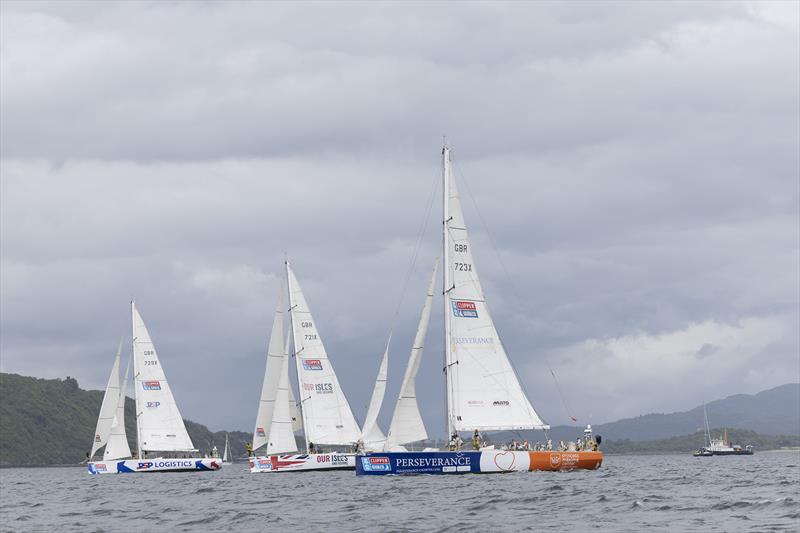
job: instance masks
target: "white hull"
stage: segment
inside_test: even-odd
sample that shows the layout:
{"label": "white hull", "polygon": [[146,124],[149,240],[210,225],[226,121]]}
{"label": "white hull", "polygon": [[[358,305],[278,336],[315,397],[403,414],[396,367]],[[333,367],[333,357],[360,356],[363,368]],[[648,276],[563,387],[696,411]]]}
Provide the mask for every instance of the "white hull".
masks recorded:
{"label": "white hull", "polygon": [[264,456],[250,457],[249,464],[251,473],[268,472],[286,472],[332,470],[355,470],[355,454],[335,453],[326,453],[324,454],[291,454]]}
{"label": "white hull", "polygon": [[87,467],[90,474],[121,473],[180,472],[215,471],[221,469],[222,463],[218,458],[160,458],[140,460],[136,459],[88,462]]}

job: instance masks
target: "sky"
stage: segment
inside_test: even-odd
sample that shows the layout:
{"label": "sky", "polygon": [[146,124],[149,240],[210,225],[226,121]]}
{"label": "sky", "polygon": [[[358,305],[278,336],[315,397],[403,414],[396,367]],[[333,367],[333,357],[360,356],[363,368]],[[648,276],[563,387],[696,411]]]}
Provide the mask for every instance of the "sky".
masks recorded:
{"label": "sky", "polygon": [[[477,267],[496,326],[534,407],[549,424],[604,422],[639,414],[682,410],[731,394],[756,392],[800,379],[800,2],[652,2],[482,3],[60,2],[0,3],[0,371],[49,378],[74,376],[84,388],[104,388],[120,336],[130,341],[129,300],[136,298],[184,416],[217,429],[252,431],[265,364],[265,349],[288,254],[356,418],[363,421],[384,345],[391,329],[389,383],[380,422],[388,425],[441,239],[441,151],[443,135],[451,148]],[[421,411],[431,436],[444,435],[441,299],[437,297],[417,385]]]}

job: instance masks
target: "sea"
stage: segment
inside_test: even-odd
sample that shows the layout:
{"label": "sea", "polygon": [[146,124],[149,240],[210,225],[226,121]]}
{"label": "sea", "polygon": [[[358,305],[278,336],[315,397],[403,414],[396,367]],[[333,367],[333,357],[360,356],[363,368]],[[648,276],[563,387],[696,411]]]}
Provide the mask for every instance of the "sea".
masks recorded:
{"label": "sea", "polygon": [[83,467],[39,468],[8,468],[0,470],[0,532],[95,532],[270,531],[339,532],[493,531],[614,532],[666,531],[693,532],[800,531],[800,451],[757,453],[753,456],[696,458],[689,455],[607,455],[600,470],[590,471],[387,477],[356,477],[354,472],[249,474],[246,462],[232,464],[217,472],[154,474],[88,475]]}

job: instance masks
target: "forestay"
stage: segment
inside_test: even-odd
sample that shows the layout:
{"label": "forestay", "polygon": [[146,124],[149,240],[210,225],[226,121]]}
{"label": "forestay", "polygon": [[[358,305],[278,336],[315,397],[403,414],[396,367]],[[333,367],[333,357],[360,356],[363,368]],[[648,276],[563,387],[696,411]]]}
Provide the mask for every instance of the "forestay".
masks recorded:
{"label": "forestay", "polygon": [[448,423],[450,431],[540,429],[545,427],[527,398],[505,351],[490,315],[474,262],[457,187],[450,162],[449,149],[445,148],[443,154],[444,192],[444,248],[445,268],[444,275],[447,385],[448,401]]}
{"label": "forestay", "polygon": [[118,397],[116,413],[112,422],[110,434],[104,453],[103,459],[108,461],[132,457],[127,438],[125,426],[125,410],[126,394],[131,363],[132,358],[129,358],[122,386],[120,388]]}
{"label": "forestay", "polygon": [[132,303],[134,378],[139,444],[141,451],[165,451],[169,452],[182,451],[196,451],[187,432],[182,418],[171,391],[163,369],[148,331],[134,303]]}
{"label": "forestay", "polygon": [[365,420],[360,441],[363,442],[365,451],[378,451],[383,450],[386,438],[377,423],[377,419],[383,400],[386,388],[387,378],[388,353],[391,340],[391,333],[379,368]]}
{"label": "forestay", "polygon": [[286,356],[284,341],[284,304],[283,289],[279,293],[278,303],[275,310],[273,323],[267,351],[267,360],[253,437],[253,450],[256,450],[267,444],[271,437],[269,433],[273,418],[279,385]]}
{"label": "forestay", "polygon": [[425,340],[430,318],[433,294],[439,262],[437,258],[423,308],[412,348],[401,387],[399,397],[396,404],[387,436],[385,451],[402,450],[402,445],[409,443],[427,439],[428,437],[419,409],[416,395],[415,380],[420,366]]}
{"label": "forestay", "polygon": [[331,445],[351,445],[359,439],[360,431],[348,402],[340,386],[332,365],[328,357],[306,300],[288,261],[286,265],[290,304],[290,310],[301,407],[307,443]]}
{"label": "forestay", "polygon": [[96,451],[108,443],[109,437],[116,412],[119,399],[120,390],[119,383],[119,368],[121,349],[121,340],[117,352],[107,384],[96,426],[95,435],[90,454],[92,458]]}

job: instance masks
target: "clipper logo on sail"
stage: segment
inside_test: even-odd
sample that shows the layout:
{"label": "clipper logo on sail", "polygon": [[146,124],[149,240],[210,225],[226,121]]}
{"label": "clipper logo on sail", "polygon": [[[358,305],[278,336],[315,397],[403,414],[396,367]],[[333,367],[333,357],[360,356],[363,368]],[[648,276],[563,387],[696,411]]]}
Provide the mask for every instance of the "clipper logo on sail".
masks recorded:
{"label": "clipper logo on sail", "polygon": [[161,388],[160,381],[143,381],[142,384],[144,390],[161,390]]}
{"label": "clipper logo on sail", "polygon": [[257,436],[264,437],[265,437],[265,431],[263,427],[257,427],[256,432]]}
{"label": "clipper logo on sail", "polygon": [[452,305],[453,315],[457,317],[468,318],[478,318],[478,314],[476,306],[474,302],[464,301],[452,301],[451,303]]}
{"label": "clipper logo on sail", "polygon": [[302,365],[304,370],[310,371],[323,370],[321,360],[315,359],[302,359]]}

